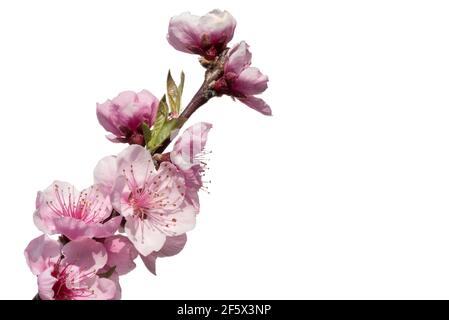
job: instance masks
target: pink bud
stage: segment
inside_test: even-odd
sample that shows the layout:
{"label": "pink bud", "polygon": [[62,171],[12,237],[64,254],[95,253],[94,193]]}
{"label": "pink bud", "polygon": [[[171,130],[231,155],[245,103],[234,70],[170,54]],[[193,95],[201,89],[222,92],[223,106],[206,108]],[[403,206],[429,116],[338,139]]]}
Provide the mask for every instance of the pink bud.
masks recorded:
{"label": "pink bud", "polygon": [[208,59],[212,60],[223,51],[228,43],[233,37],[236,25],[236,21],[229,12],[216,9],[201,17],[186,12],[174,17],[170,20],[167,38],[169,43],[176,49],[183,52],[200,55]]}
{"label": "pink bud", "polygon": [[157,112],[159,100],[148,91],[144,90],[138,93],[127,91],[121,93],[115,98],[107,101],[102,104],[97,104],[97,117],[101,125],[113,135],[106,136],[113,142],[126,142],[132,144],[138,144],[142,145],[144,141],[141,129],[142,123],[146,123],[150,128],[153,125]]}
{"label": "pink bud", "polygon": [[224,73],[223,77],[217,80],[214,86],[214,89],[218,95],[225,94],[235,97],[248,106],[266,115],[271,115],[271,109],[263,100],[253,96],[263,92],[267,89],[268,77],[261,73],[259,69],[250,66],[252,56],[249,50],[249,47],[243,40],[228,51],[224,66]]}

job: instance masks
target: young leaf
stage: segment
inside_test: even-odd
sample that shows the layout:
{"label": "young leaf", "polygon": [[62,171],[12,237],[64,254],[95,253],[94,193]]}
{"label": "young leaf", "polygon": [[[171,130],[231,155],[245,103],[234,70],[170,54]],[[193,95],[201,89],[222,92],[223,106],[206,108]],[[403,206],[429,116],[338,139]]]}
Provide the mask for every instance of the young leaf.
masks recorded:
{"label": "young leaf", "polygon": [[176,84],[171,75],[171,73],[169,70],[167,77],[167,93],[170,106],[170,109],[172,112],[179,113],[179,106],[177,102],[179,100],[178,95],[178,89]]}
{"label": "young leaf", "polygon": [[150,128],[147,124],[143,122],[141,126],[141,127],[145,141],[145,145],[147,145],[151,139],[151,137],[152,133]]}
{"label": "young leaf", "polygon": [[164,125],[167,120],[168,114],[168,108],[166,100],[166,96],[164,95],[160,101],[156,118],[152,131],[150,140],[147,144],[147,148],[151,150],[153,150],[154,146],[154,142],[158,135],[160,130],[162,129]]}
{"label": "young leaf", "polygon": [[184,85],[185,79],[185,74],[182,70],[181,74],[181,78],[180,83],[178,87],[179,105],[181,104],[181,99],[183,92]]}

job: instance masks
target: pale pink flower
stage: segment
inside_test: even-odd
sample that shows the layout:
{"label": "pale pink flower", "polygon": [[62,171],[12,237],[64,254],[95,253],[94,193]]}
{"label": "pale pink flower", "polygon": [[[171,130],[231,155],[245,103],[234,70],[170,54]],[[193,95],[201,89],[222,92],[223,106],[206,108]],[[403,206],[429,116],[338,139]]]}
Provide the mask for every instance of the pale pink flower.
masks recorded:
{"label": "pale pink flower", "polygon": [[229,50],[224,66],[224,73],[223,77],[216,81],[214,87],[215,90],[219,95],[226,94],[236,98],[248,106],[265,115],[271,115],[272,113],[270,108],[265,101],[254,96],[261,93],[267,89],[268,77],[260,72],[260,70],[254,67],[250,67],[252,55],[251,54],[246,43],[242,41]]}
{"label": "pale pink flower", "polygon": [[138,255],[138,253],[134,246],[125,236],[119,235],[115,235],[105,239],[103,243],[104,246],[107,251],[108,258],[106,263],[107,267],[111,268],[115,267],[115,272],[119,275],[123,275],[133,270],[137,266],[134,262]]}
{"label": "pale pink flower", "polygon": [[162,163],[158,169],[155,168],[150,152],[141,146],[131,145],[117,156],[117,171],[119,175],[116,180],[112,197],[113,208],[126,218],[126,222],[124,228],[127,235],[141,255],[146,256],[153,252],[161,249],[165,242],[167,236],[176,236],[191,230],[195,224],[196,209],[185,200],[186,187],[183,176],[174,165],[168,162]]}
{"label": "pale pink flower", "polygon": [[233,37],[236,25],[236,21],[229,12],[216,9],[201,17],[186,12],[171,18],[169,25],[167,38],[169,43],[176,49],[183,52],[201,55],[207,59],[213,59],[223,51],[228,43]]}
{"label": "pale pink flower", "polygon": [[160,258],[173,256],[179,253],[184,247],[186,243],[187,239],[186,233],[178,236],[172,237],[167,237],[165,242],[162,248],[158,251],[156,251],[147,256],[141,256],[142,260],[149,271],[155,275],[156,275],[156,258]]}
{"label": "pale pink flower", "polygon": [[206,165],[204,157],[204,149],[207,139],[208,132],[212,128],[212,124],[202,122],[194,125],[185,130],[181,136],[177,140],[174,145],[173,150],[170,154],[170,159],[173,164],[175,164],[184,177],[186,189],[186,201],[198,210],[199,210],[199,205],[198,192],[203,186],[202,176]]}
{"label": "pale pink flower", "polygon": [[99,277],[96,272],[106,265],[107,258],[107,254],[105,249],[102,244],[90,239],[83,239],[69,242],[60,250],[60,244],[56,241],[49,239],[45,234],[31,241],[25,251],[25,255],[29,266],[33,273],[38,276],[38,294],[40,299],[45,300],[107,300],[117,298],[117,293],[118,277],[113,280]]}
{"label": "pale pink flower", "polygon": [[99,186],[93,186],[80,192],[72,185],[67,182],[56,181],[43,192],[38,192],[34,217],[35,224],[43,232],[49,234],[62,234],[73,240],[81,238],[101,238],[113,235],[120,225],[121,217],[115,217],[105,222],[106,219],[110,217],[112,210],[109,196],[104,194],[99,188]]}
{"label": "pale pink flower", "polygon": [[141,127],[143,122],[151,127],[155,120],[159,103],[158,99],[147,90],[143,90],[138,93],[127,91],[121,93],[115,98],[107,101],[101,104],[97,103],[97,117],[100,123],[105,129],[112,134],[106,137],[113,142],[123,142],[142,145],[144,144],[144,139]]}

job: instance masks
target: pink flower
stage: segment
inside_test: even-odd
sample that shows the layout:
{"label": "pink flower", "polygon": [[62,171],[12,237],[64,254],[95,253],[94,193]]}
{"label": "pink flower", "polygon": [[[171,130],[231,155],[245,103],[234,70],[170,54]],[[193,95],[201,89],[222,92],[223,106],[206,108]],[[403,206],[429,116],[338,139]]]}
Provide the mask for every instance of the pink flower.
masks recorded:
{"label": "pink flower", "polygon": [[126,221],[124,229],[128,237],[141,255],[146,256],[161,249],[165,242],[167,236],[171,237],[182,234],[192,229],[195,224],[196,209],[185,200],[186,187],[183,176],[174,165],[168,162],[162,163],[158,169],[155,168],[151,155],[145,148],[137,145],[131,145],[117,156],[117,168],[118,176],[114,185],[114,190],[112,196],[112,203],[115,210],[125,217]]}
{"label": "pink flower", "polygon": [[163,247],[158,251],[152,253],[146,257],[142,256],[141,257],[145,265],[150,272],[156,275],[156,258],[168,257],[173,256],[179,253],[184,247],[186,243],[187,239],[186,233],[178,236],[172,237],[167,237],[166,241]]}
{"label": "pink flower", "polygon": [[248,49],[249,47],[246,43],[242,41],[229,50],[224,66],[224,73],[223,77],[216,81],[214,87],[215,91],[219,94],[226,94],[235,97],[248,106],[265,115],[271,115],[272,113],[270,108],[265,101],[254,96],[261,93],[267,89],[268,77],[260,72],[260,70],[254,67],[250,67],[252,55]]}
{"label": "pink flower", "polygon": [[123,275],[133,270],[137,266],[134,262],[138,255],[138,253],[132,243],[125,237],[121,235],[116,235],[106,238],[104,241],[104,246],[107,251],[108,257],[106,265],[110,268],[115,267],[115,272],[119,275]]}
{"label": "pink flower", "polygon": [[185,130],[181,136],[177,140],[174,145],[173,150],[170,154],[170,159],[173,164],[175,164],[184,177],[186,188],[186,193],[185,200],[199,211],[199,205],[198,192],[203,186],[202,176],[205,169],[205,162],[203,161],[204,149],[207,139],[208,132],[212,128],[212,124],[202,122],[194,125]]}
{"label": "pink flower", "polygon": [[97,117],[101,125],[112,134],[106,137],[113,142],[126,142],[132,144],[144,145],[144,139],[141,127],[142,123],[146,123],[150,128],[153,124],[156,116],[159,103],[158,99],[152,95],[149,91],[144,90],[138,93],[127,91],[120,93],[117,97],[112,100],[108,100],[102,104],[97,104]]}
{"label": "pink flower", "polygon": [[226,11],[214,10],[201,17],[186,12],[174,17],[170,20],[167,38],[169,43],[176,49],[183,52],[201,55],[207,59],[213,60],[217,56],[225,49],[228,42],[233,38],[236,22],[230,13]]}
{"label": "pink flower", "polygon": [[109,196],[104,194],[100,191],[98,186],[93,186],[79,193],[75,187],[65,182],[56,181],[44,191],[38,193],[36,201],[36,210],[34,216],[34,220],[37,227],[46,234],[62,234],[73,240],[81,238],[91,238],[95,237],[99,238],[111,236],[119,228],[121,217],[115,217],[105,222],[106,219],[111,215],[112,209]]}
{"label": "pink flower", "polygon": [[116,293],[118,284],[117,279],[113,280],[99,277],[96,272],[106,264],[107,258],[107,254],[105,249],[102,244],[90,239],[85,239],[68,242],[61,250],[59,243],[43,235],[31,241],[25,251],[27,262],[32,272],[38,276],[38,293],[41,300],[107,300],[112,299],[117,296]]}

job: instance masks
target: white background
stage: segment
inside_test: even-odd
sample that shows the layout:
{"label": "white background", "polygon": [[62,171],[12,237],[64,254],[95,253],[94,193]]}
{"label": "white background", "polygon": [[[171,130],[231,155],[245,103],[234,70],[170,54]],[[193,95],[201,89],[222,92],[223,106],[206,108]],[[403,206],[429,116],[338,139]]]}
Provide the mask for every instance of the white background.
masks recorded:
{"label": "white background", "polygon": [[32,222],[35,194],[56,179],[68,180],[81,188],[92,183],[92,170],[100,157],[118,152],[125,146],[108,143],[95,117],[95,105],[125,90],[147,89],[161,97],[167,70],[187,72],[185,103],[201,83],[202,71],[194,56],[174,51],[165,40],[169,18],[186,10],[200,15],[214,8],[228,9],[238,21],[234,42],[245,39],[251,46],[254,64],[270,77],[269,88],[263,96],[273,109],[274,117],[265,117],[227,97],[213,100],[193,116],[190,122],[208,121],[214,124],[207,147],[213,151],[208,178],[212,180],[211,194],[201,194],[202,210],[184,251],[176,257],[158,260],[158,277],[150,275],[139,261],[138,269],[122,278],[123,299],[266,298],[343,298],[449,298],[449,164],[449,5],[447,1],[188,1],[0,1],[0,86],[1,146],[0,169],[1,230],[0,299],[30,299],[37,290],[36,280],[27,267],[22,253],[28,242],[39,233]]}

